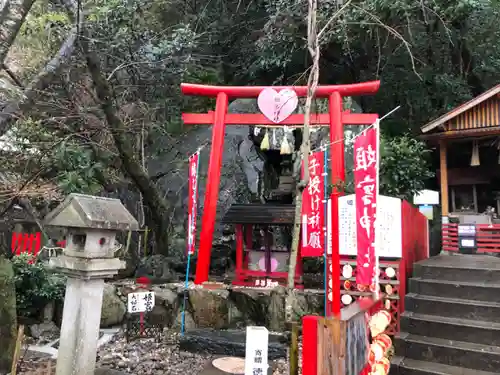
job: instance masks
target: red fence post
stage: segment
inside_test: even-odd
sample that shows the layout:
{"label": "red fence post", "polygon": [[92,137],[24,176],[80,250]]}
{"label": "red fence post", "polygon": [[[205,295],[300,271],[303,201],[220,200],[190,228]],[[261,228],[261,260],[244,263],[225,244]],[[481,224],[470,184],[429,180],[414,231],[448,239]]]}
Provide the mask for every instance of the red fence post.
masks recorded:
{"label": "red fence post", "polygon": [[318,327],[318,316],[304,316],[302,319],[302,375],[317,375],[318,363],[317,339]]}
{"label": "red fence post", "polygon": [[331,174],[332,184],[334,187],[331,198],[332,202],[332,221],[331,225],[332,237],[331,270],[327,270],[330,274],[332,285],[331,289],[332,293],[332,299],[330,308],[327,307],[327,311],[335,316],[340,316],[340,283],[339,272],[340,268],[339,239],[339,221],[338,217],[339,211],[339,197],[341,193],[335,186],[345,181],[344,148],[344,136],[342,118],[343,103],[340,93],[334,91],[329,98],[330,130],[330,144]]}
{"label": "red fence post", "polygon": [[212,244],[215,225],[222,162],[224,146],[225,124],[225,119],[228,103],[228,96],[224,93],[219,93],[217,96],[214,122],[212,130],[212,140],[206,187],[202,220],[202,226],[196,270],[195,284],[201,284],[208,280]]}

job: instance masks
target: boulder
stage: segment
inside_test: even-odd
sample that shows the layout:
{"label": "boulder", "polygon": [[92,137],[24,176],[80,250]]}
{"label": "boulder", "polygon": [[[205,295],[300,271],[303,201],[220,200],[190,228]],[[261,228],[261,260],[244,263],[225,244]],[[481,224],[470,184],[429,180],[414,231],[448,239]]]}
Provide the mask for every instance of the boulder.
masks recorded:
{"label": "boulder", "polygon": [[136,273],[136,277],[140,277],[145,276],[149,278],[154,283],[166,283],[170,282],[177,281],[177,277],[176,273],[172,271],[171,259],[163,255],[157,254],[142,259],[137,269]]}
{"label": "boulder", "polygon": [[111,284],[105,284],[103,295],[103,298],[101,314],[101,327],[108,327],[121,324],[124,318],[126,311],[126,305],[117,294],[117,290],[115,286]]}
{"label": "boulder", "polygon": [[34,324],[29,327],[29,331],[31,336],[35,339],[45,338],[49,341],[59,337],[59,329],[53,321],[48,321],[38,324]]}
{"label": "boulder", "polygon": [[189,291],[189,304],[195,321],[197,326],[210,327],[218,329],[227,327],[229,320],[228,316],[229,308],[229,303],[228,299],[229,293],[226,289],[212,290],[197,288]]}
{"label": "boulder", "polygon": [[0,302],[0,333],[0,373],[6,373],[10,372],[12,359],[17,333],[16,302],[16,297],[14,281],[14,275],[11,262],[4,257],[0,255]]}

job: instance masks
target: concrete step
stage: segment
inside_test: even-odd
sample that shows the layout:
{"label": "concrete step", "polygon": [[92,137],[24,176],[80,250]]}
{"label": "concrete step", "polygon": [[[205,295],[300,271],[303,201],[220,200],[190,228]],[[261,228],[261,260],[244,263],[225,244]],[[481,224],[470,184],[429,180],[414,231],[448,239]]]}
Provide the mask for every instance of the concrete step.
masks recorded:
{"label": "concrete step", "polygon": [[500,370],[500,347],[496,346],[477,344],[460,341],[447,340],[433,337],[421,336],[402,332],[395,337],[395,349],[397,354],[402,357],[421,361],[440,363],[445,365],[492,372]]}
{"label": "concrete step", "polygon": [[496,284],[483,282],[471,282],[466,279],[458,281],[450,281],[439,279],[430,279],[418,277],[414,277],[409,280],[409,292],[424,295],[463,299],[482,301],[496,302],[500,303],[500,283]]}
{"label": "concrete step", "polygon": [[446,365],[438,363],[421,361],[407,358],[397,357],[393,357],[391,364],[391,369],[389,375],[496,375],[500,372],[477,371],[478,370]]}
{"label": "concrete step", "polygon": [[435,337],[443,339],[464,341],[487,345],[491,345],[500,346],[500,323],[496,323],[480,321],[423,314],[407,311],[401,315],[401,331],[424,336]]}
{"label": "concrete step", "polygon": [[428,315],[444,316],[456,318],[482,321],[500,323],[500,303],[484,301],[477,301],[462,299],[431,296],[422,295],[411,293],[407,293],[405,300],[405,310],[413,312]]}
{"label": "concrete step", "polygon": [[475,254],[477,255],[443,255],[431,258],[415,264],[413,276],[425,279],[433,279],[451,281],[461,281],[500,284],[500,258],[492,256]]}

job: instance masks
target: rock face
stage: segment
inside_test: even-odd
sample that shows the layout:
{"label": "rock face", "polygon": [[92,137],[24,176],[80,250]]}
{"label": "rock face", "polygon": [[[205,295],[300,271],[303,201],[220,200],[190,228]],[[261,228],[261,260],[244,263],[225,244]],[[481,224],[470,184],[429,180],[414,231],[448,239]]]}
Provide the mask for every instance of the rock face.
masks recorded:
{"label": "rock face", "polygon": [[[196,287],[193,285],[188,289],[185,316],[186,329],[199,328],[209,328],[220,329],[241,328],[251,325],[266,326],[270,331],[281,332],[285,330],[285,290],[281,287],[273,289],[260,289],[233,287],[229,286],[214,290]],[[183,284],[171,284],[158,285],[151,288],[155,293],[155,309],[150,315],[155,321],[160,320],[168,327],[180,328],[183,300]],[[320,291],[297,291],[293,296],[294,313],[298,316],[306,314],[321,314],[324,310],[324,294]],[[103,303],[103,317],[114,316],[115,320],[125,312],[126,295],[133,290],[131,284],[116,284],[115,297],[121,302],[120,314],[116,314],[114,306],[111,313],[105,312]],[[107,290],[112,291],[114,287],[108,285]],[[115,298],[111,299],[116,302]]]}
{"label": "rock face", "polygon": [[125,315],[126,311],[126,306],[120,298],[117,293],[116,287],[111,284],[106,284],[104,289],[103,296],[102,308],[101,313],[101,327],[108,327],[116,325],[121,324]]}
{"label": "rock face", "polygon": [[0,255],[0,338],[0,373],[6,373],[10,372],[11,362],[17,334],[16,300],[15,287],[13,279],[14,275],[11,263],[7,259]]}

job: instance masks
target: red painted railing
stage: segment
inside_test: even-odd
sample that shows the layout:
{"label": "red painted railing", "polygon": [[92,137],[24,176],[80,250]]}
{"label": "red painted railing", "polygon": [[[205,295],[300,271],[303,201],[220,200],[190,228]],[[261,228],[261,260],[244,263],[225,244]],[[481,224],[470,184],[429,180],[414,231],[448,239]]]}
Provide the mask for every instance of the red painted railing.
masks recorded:
{"label": "red painted railing", "polygon": [[17,255],[24,254],[24,253],[32,255],[35,257],[37,256],[41,248],[41,237],[42,237],[40,232],[36,233],[19,233],[13,232],[12,237],[11,246],[12,254]]}
{"label": "red painted railing", "polygon": [[[500,224],[470,224],[476,227],[476,251],[479,253],[495,253],[500,252]],[[459,251],[458,224],[442,224],[442,248],[446,251]]]}
{"label": "red painted railing", "polygon": [[[34,233],[22,233],[12,232],[11,248],[12,254],[18,256],[22,254],[27,254],[32,255],[34,259],[37,257],[42,247],[42,236],[40,232]],[[56,243],[58,247],[64,248],[66,244],[66,240],[62,240]]]}

